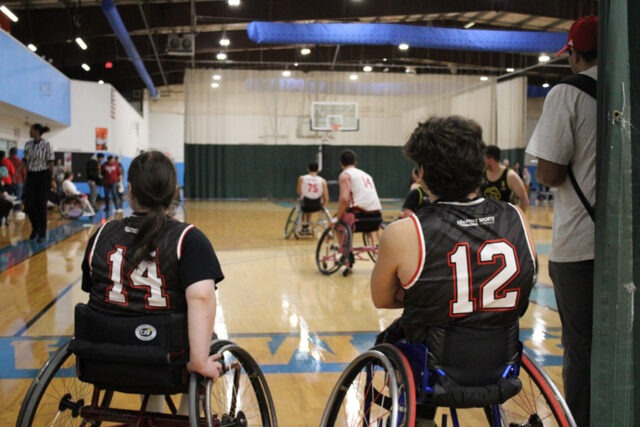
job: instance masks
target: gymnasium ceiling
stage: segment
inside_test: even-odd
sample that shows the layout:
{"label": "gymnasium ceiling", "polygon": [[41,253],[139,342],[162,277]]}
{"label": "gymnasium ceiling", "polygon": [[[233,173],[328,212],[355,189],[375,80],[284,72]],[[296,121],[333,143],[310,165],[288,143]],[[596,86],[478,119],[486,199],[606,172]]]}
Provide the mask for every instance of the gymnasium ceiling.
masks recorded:
{"label": "gymnasium ceiling", "polygon": [[[490,29],[554,31],[568,31],[572,21],[582,15],[597,14],[597,1],[581,0],[242,0],[239,6],[230,6],[226,0],[192,1],[120,0],[115,5],[156,87],[163,93],[167,86],[182,83],[185,68],[281,69],[353,71],[361,70],[363,64],[371,64],[376,72],[404,72],[407,66],[419,72],[450,72],[499,76],[507,74],[506,68],[511,67],[528,76],[530,84],[554,83],[570,73],[566,60],[552,58],[552,62],[540,65],[536,54],[496,53],[413,48],[402,52],[395,46],[355,46],[313,45],[309,55],[302,56],[299,45],[259,45],[248,39],[246,25],[253,21],[270,21],[300,23],[372,22],[455,28],[474,22],[473,29]],[[18,23],[12,23],[11,34],[25,44],[32,43],[37,46],[37,52],[72,79],[109,82],[130,99],[138,98],[144,85],[104,16],[98,0],[25,0],[4,2],[19,18]],[[195,55],[173,56],[166,53],[168,36],[182,33],[195,33]],[[84,51],[73,41],[80,35],[89,48]],[[222,49],[218,42],[224,32],[231,43]],[[222,50],[228,54],[226,61],[216,60],[216,54]],[[92,68],[87,72],[80,67],[84,62]],[[105,68],[105,62],[112,62],[112,68]]]}

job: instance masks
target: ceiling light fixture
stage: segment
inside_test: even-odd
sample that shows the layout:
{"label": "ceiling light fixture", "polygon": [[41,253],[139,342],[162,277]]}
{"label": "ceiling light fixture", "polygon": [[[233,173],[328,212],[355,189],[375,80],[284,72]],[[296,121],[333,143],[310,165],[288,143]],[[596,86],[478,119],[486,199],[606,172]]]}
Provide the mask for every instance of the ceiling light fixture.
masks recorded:
{"label": "ceiling light fixture", "polygon": [[18,21],[18,17],[10,10],[5,6],[3,5],[1,6],[0,7],[0,11],[2,11],[11,21],[16,22]]}
{"label": "ceiling light fixture", "polygon": [[228,0],[228,5],[231,6],[239,6],[240,4],[240,0]]}
{"label": "ceiling light fixture", "polygon": [[363,67],[363,71],[368,73],[372,71],[372,67],[370,65],[366,65]]}
{"label": "ceiling light fixture", "polygon": [[99,80],[98,83],[99,85],[103,85],[104,83],[104,81],[103,80]]}
{"label": "ceiling light fixture", "polygon": [[475,26],[476,23],[473,21],[471,21],[469,22],[464,25],[465,30],[466,29],[468,29],[474,26]]}
{"label": "ceiling light fixture", "polygon": [[222,77],[221,76],[220,74],[214,74],[212,77],[214,81],[220,81]]}
{"label": "ceiling light fixture", "polygon": [[405,51],[409,49],[409,45],[406,43],[402,43],[398,45],[398,48],[403,51]]}
{"label": "ceiling light fixture", "polygon": [[230,45],[230,39],[227,38],[226,35],[223,34],[222,38],[219,41],[220,46],[224,46],[225,47]]}
{"label": "ceiling light fixture", "polygon": [[221,61],[226,60],[227,58],[227,54],[223,52],[219,52],[216,56],[217,59]]}
{"label": "ceiling light fixture", "polygon": [[88,64],[84,63],[81,66],[84,70],[88,72],[89,70],[90,72],[90,66]]}
{"label": "ceiling light fixture", "polygon": [[545,63],[550,61],[550,56],[545,54],[541,54],[538,58],[538,61],[542,63]]}
{"label": "ceiling light fixture", "polygon": [[286,70],[282,71],[282,76],[285,77],[290,77],[292,73],[291,72],[290,70]]}
{"label": "ceiling light fixture", "polygon": [[550,84],[546,82],[542,84],[542,87],[545,88],[549,88]]}
{"label": "ceiling light fixture", "polygon": [[82,38],[76,36],[75,41],[81,49],[86,50],[88,47],[86,43],[84,42]]}
{"label": "ceiling light fixture", "polygon": [[350,81],[351,80],[354,81],[358,80],[358,75],[354,73],[349,76]]}
{"label": "ceiling light fixture", "polygon": [[489,77],[487,76],[481,76],[480,79],[482,81],[488,81],[489,79]]}
{"label": "ceiling light fixture", "polygon": [[32,51],[32,52],[36,52],[37,51],[37,47],[33,44],[31,43],[27,45],[28,49]]}
{"label": "ceiling light fixture", "polygon": [[298,67],[300,65],[296,62],[292,65],[294,65],[294,67]]}
{"label": "ceiling light fixture", "polygon": [[213,82],[211,85],[212,88],[216,89],[220,87],[220,84],[216,82]]}
{"label": "ceiling light fixture", "polygon": [[515,71],[515,69],[511,67],[507,67],[509,68],[506,68],[506,72],[507,72],[511,73]]}
{"label": "ceiling light fixture", "polygon": [[300,52],[303,55],[309,55],[311,52],[312,51],[308,48],[302,48]]}

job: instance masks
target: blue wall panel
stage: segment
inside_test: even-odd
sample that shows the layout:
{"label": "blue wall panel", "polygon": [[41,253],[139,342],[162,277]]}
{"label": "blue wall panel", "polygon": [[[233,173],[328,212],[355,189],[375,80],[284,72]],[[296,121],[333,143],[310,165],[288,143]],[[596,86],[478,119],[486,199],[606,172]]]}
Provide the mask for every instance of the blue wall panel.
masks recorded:
{"label": "blue wall panel", "polygon": [[66,126],[70,126],[70,80],[59,71],[30,51],[23,45],[8,34],[0,30],[0,101],[52,120]]}

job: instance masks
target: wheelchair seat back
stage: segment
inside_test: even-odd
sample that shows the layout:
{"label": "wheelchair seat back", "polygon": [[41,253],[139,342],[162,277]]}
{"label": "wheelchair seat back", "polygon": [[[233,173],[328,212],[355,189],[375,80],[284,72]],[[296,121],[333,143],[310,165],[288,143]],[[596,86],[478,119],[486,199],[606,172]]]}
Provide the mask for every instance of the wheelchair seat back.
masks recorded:
{"label": "wheelchair seat back", "polygon": [[378,230],[382,222],[382,217],[380,212],[371,212],[355,211],[355,219],[354,232],[373,232]]}
{"label": "wheelchair seat back", "polygon": [[188,349],[187,313],[174,313],[127,316],[103,313],[84,304],[77,304],[75,310],[75,335],[69,349],[76,355],[78,379],[90,383],[102,388],[128,393],[142,393],[163,394],[186,393],[188,389],[188,374],[186,370],[186,364],[189,358]]}
{"label": "wheelchair seat back", "polygon": [[522,386],[517,376],[517,368],[519,364],[522,347],[518,337],[518,323],[503,328],[481,329],[462,326],[434,327],[430,328],[426,340],[426,347],[422,344],[400,344],[399,347],[409,358],[413,371],[422,375],[416,375],[417,389],[423,392],[418,398],[419,402],[455,408],[482,407],[502,403],[519,392]]}

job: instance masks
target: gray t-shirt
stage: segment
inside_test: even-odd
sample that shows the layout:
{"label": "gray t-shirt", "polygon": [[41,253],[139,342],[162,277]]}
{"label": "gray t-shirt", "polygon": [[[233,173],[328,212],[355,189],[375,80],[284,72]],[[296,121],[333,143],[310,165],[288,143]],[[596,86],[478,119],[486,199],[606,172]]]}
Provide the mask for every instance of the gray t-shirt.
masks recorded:
{"label": "gray t-shirt", "polygon": [[[597,101],[576,87],[566,84],[559,84],[550,91],[545,100],[542,114],[530,140],[526,152],[541,159],[564,165],[571,165],[578,184],[589,202],[594,206],[596,197],[595,176],[595,167],[597,124]],[[580,200],[568,177],[557,189],[557,195],[554,208],[552,244],[549,259],[555,262],[574,262],[594,259],[594,224]],[[597,67],[593,67],[581,73],[597,80]]]}

